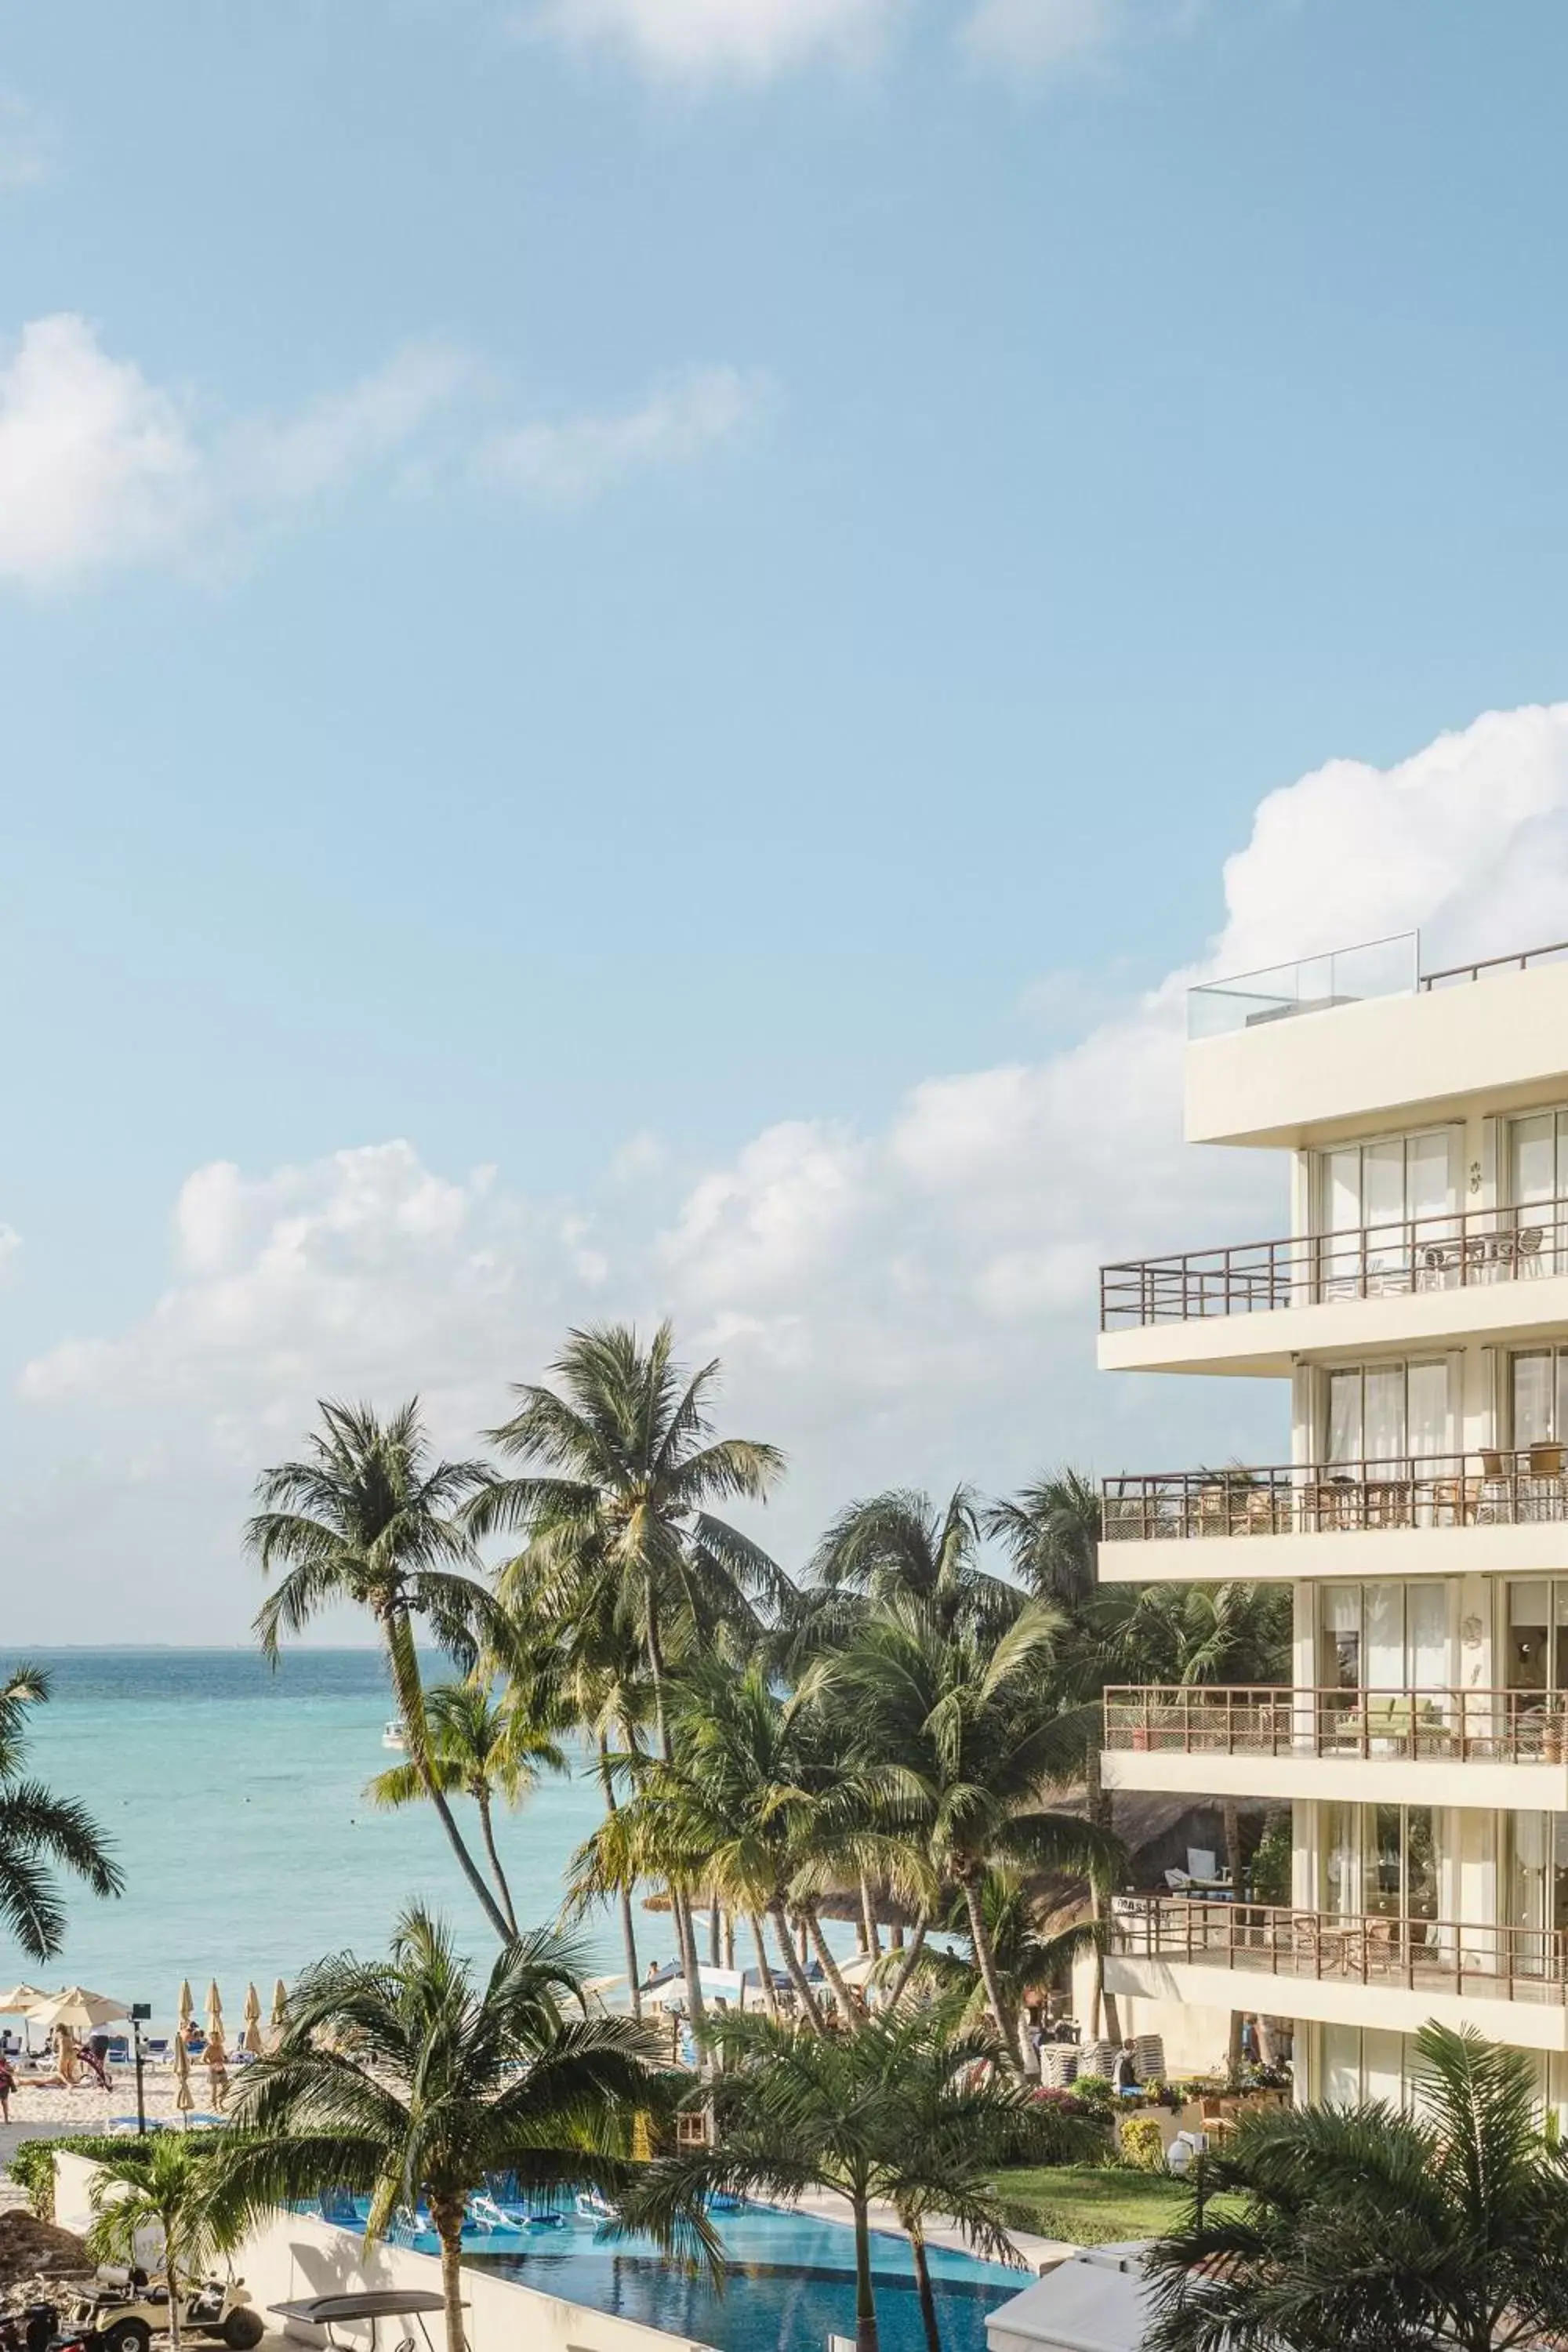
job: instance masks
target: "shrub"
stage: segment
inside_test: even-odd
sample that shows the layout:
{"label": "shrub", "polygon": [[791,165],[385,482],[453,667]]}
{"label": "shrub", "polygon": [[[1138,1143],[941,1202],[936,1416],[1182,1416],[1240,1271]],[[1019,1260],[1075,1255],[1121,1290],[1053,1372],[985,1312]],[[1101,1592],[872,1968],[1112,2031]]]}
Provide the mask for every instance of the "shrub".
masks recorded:
{"label": "shrub", "polygon": [[[25,2189],[32,2211],[42,2221],[54,2219],[54,2157],[60,2152],[68,2152],[102,2163],[147,2147],[149,2143],[132,2135],[83,2134],[26,2140],[20,2143],[9,2160],[9,2173]],[[194,2145],[213,2136],[208,2132],[200,2130],[186,2135]]]}
{"label": "shrub", "polygon": [[1080,2074],[1076,2080],[1073,2095],[1080,2101],[1089,2113],[1108,2119],[1117,2111],[1117,2101],[1110,2079],[1094,2074]]}
{"label": "shrub", "polygon": [[1122,2161],[1132,2170],[1163,2173],[1167,2169],[1163,2143],[1157,2116],[1143,2112],[1125,2118],[1121,2127],[1120,2140]]}

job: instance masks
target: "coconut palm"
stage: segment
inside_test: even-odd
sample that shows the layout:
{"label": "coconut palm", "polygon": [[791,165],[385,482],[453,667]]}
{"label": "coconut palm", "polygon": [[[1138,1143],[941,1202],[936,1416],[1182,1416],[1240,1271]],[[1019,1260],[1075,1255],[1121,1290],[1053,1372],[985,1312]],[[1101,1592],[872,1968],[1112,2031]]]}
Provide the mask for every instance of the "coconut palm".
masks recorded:
{"label": "coconut palm", "polygon": [[963,1901],[974,1956],[1001,2046],[1011,2054],[1016,2025],[1003,1988],[980,1895],[986,1872],[997,1861],[1042,1869],[1106,1870],[1120,1858],[1116,1843],[1089,1822],[1042,1806],[1042,1790],[1061,1776],[1066,1761],[1059,1722],[1050,1714],[1044,1676],[1061,1629],[1060,1618],[1042,1603],[1030,1603],[994,1643],[972,1626],[943,1634],[917,1602],[895,1601],[868,1622],[853,1646],[818,1675],[822,1690],[840,1693],[854,1713],[868,1785],[879,1794],[888,1828],[896,1828],[926,1871],[929,1906],[955,1885]]}
{"label": "coconut palm", "polygon": [[1019,1591],[981,1566],[981,1519],[973,1491],[961,1484],[940,1510],[928,1495],[912,1489],[895,1489],[851,1503],[827,1528],[810,1563],[825,1626],[848,1636],[866,1612],[857,1600],[875,1609],[896,1598],[914,1600],[943,1632],[967,1622],[994,1633],[1016,1617],[1024,1601]]}
{"label": "coconut palm", "polygon": [[[689,1376],[674,1362],[672,1328],[665,1322],[646,1345],[627,1325],[573,1332],[551,1372],[559,1386],[521,1385],[518,1412],[490,1436],[500,1452],[523,1466],[516,1475],[491,1478],[468,1507],[468,1523],[476,1534],[522,1533],[525,1548],[502,1573],[501,1589],[562,1622],[607,1584],[611,1610],[647,1660],[658,1749],[669,1758],[667,1689],[670,1658],[695,1654],[729,1630],[746,1643],[756,1633],[752,1601],[778,1594],[787,1581],[765,1551],[715,1511],[719,1504],[763,1500],[784,1466],[778,1449],[757,1441],[714,1436],[710,1406],[721,1370],[716,1360]],[[695,2018],[701,2015],[701,1997],[688,1906],[672,1893]]]}
{"label": "coconut palm", "polygon": [[[160,2135],[144,2145],[119,2147],[97,2158],[89,2195],[92,2218],[87,2234],[87,2248],[94,2262],[135,2265],[142,2258],[138,2242],[155,2232],[163,2239],[171,2352],[179,2352],[182,2337],[180,2285],[199,2284],[229,2235],[220,2226],[210,2199],[212,2161],[182,2136]],[[260,2315],[242,2307],[231,2315],[229,2342],[258,2345],[265,2331]]]}
{"label": "coconut palm", "polygon": [[[1086,1921],[1052,1936],[1040,1933],[1037,1907],[1025,1874],[1013,1865],[998,1864],[985,1870],[979,1889],[980,1906],[991,1944],[996,1972],[1011,2013],[1017,2018],[1029,1999],[1043,1995],[1096,1935],[1092,1921]],[[928,1947],[921,1965],[924,1975],[938,1987],[965,1987],[969,1995],[963,2016],[971,2022],[986,2013],[986,1999],[974,1954],[965,1897],[957,1893],[935,1924],[969,1946],[968,1957]]]}
{"label": "coconut palm", "polygon": [[266,1574],[279,1567],[285,1571],[254,1622],[263,1654],[276,1664],[284,1633],[299,1633],[323,1611],[349,1603],[369,1611],[380,1636],[412,1763],[481,1909],[495,1932],[505,1939],[512,1930],[459,1830],[433,1764],[415,1626],[423,1624],[442,1649],[468,1663],[484,1641],[502,1631],[494,1598],[469,1570],[478,1565],[470,1539],[457,1514],[489,1475],[482,1463],[432,1461],[416,1399],[383,1422],[371,1406],[324,1402],[303,1458],[264,1469],[257,1482],[258,1510],[247,1525],[246,1542]]}
{"label": "coconut palm", "polygon": [[1019,1579],[1031,1592],[1070,1613],[1078,1611],[1095,1593],[1097,1580],[1097,1549],[1101,1531],[1101,1500],[1091,1477],[1069,1465],[1044,1475],[1013,1496],[992,1505],[984,1517],[984,1531],[1001,1541]]}
{"label": "coconut palm", "polygon": [[[850,2206],[855,2229],[857,2352],[878,2352],[879,2332],[870,2260],[869,2209],[875,2199],[893,2199],[916,2237],[918,2266],[923,2266],[923,2223],[936,2210],[950,2215],[976,2247],[1003,2260],[1015,2258],[982,2174],[1025,2112],[1018,2091],[976,2063],[989,2046],[952,2032],[952,2016],[939,2010],[866,2019],[851,2031],[819,2038],[763,2017],[728,2014],[707,2032],[725,2060],[713,2086],[717,2145],[657,2159],[622,2200],[623,2227],[668,2231],[693,2201],[715,2193],[754,2194],[787,2202],[819,2188],[837,2191]],[[928,2274],[925,2279],[928,2341],[936,2324]]]}
{"label": "coconut palm", "polygon": [[1226,2191],[1223,2205],[1205,2200],[1184,2230],[1154,2244],[1150,2260],[1157,2293],[1147,2352],[1496,2352],[1560,2342],[1568,2335],[1568,2250],[1561,2222],[1568,2190],[1568,2153],[1537,2119],[1535,2067],[1528,2056],[1428,2023],[1415,2038],[1416,2112],[1401,2114],[1384,2104],[1280,2111],[1245,2120],[1205,2161],[1205,2189]]}
{"label": "coconut palm", "polygon": [[51,1959],[65,1941],[66,1918],[56,1874],[63,1871],[79,1879],[100,1898],[121,1893],[123,1877],[100,1829],[79,1801],[59,1797],[26,1772],[30,1710],[49,1701],[53,1685],[46,1669],[18,1663],[0,1680],[0,1919],[31,1959]]}
{"label": "coconut palm", "polygon": [[563,1727],[561,1707],[535,1683],[510,1682],[502,1703],[484,1682],[472,1678],[426,1689],[426,1767],[408,1759],[372,1779],[366,1792],[375,1806],[391,1810],[426,1801],[428,1781],[448,1797],[464,1795],[474,1801],[496,1897],[511,1935],[520,1933],[515,1908],[494,1835],[494,1811],[498,1803],[515,1810],[536,1785],[542,1772],[561,1773],[568,1769],[568,1759],[552,1733]]}
{"label": "coconut palm", "polygon": [[[663,2095],[653,2039],[635,2021],[582,2011],[582,1958],[573,1945],[542,1932],[510,1941],[482,1980],[457,1955],[447,1927],[416,1907],[401,1918],[388,1959],[361,1960],[349,1954],[320,1962],[293,1987],[279,2044],[248,2069],[234,2098],[234,2122],[220,2148],[215,2209],[231,2230],[272,2205],[342,2189],[369,2196],[368,2236],[380,2236],[399,2209],[426,2206],[440,2245],[448,2352],[466,2352],[460,2276],[461,2234],[467,2200],[492,2173],[511,2173],[524,2192],[550,2196],[578,2181],[619,2195],[634,2171],[628,2157],[634,2116]],[[685,2230],[710,2243],[710,2233],[675,2199],[662,2225],[670,2240]]]}

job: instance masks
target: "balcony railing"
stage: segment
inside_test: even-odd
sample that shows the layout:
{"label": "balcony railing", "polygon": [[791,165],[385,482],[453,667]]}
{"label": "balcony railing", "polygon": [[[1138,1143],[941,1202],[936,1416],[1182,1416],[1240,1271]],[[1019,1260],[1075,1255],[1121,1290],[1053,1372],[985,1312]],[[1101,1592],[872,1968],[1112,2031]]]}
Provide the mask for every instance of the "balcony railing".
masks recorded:
{"label": "balcony railing", "polygon": [[1299,1465],[1113,1476],[1102,1482],[1102,1540],[1142,1541],[1558,1522],[1568,1519],[1568,1492],[1563,1444],[1539,1444],[1524,1449],[1306,1466]]}
{"label": "balcony railing", "polygon": [[1234,1316],[1331,1302],[1443,1292],[1568,1273],[1568,1198],[1515,1207],[1447,1213],[1331,1233],[1273,1239],[1106,1265],[1100,1273],[1100,1329]]}
{"label": "balcony railing", "polygon": [[1114,1752],[1212,1756],[1555,1763],[1564,1760],[1565,1708],[1562,1698],[1542,1691],[1391,1686],[1376,1688],[1182,1685],[1108,1687],[1104,1693],[1106,1749]]}
{"label": "balcony railing", "polygon": [[1419,936],[1413,931],[1273,967],[1197,984],[1187,991],[1188,1038],[1205,1038],[1385,995],[1414,992],[1418,986]]}
{"label": "balcony railing", "polygon": [[1568,1936],[1555,1928],[1458,1923],[1381,1914],[1348,1915],[1226,1900],[1173,1897],[1116,1897],[1111,1907],[1110,1948],[1119,1955],[1258,1972],[1262,1975],[1537,2001],[1562,2001],[1568,1997]]}
{"label": "balcony railing", "polygon": [[1426,992],[1473,982],[1491,974],[1508,971],[1520,971],[1568,958],[1568,941],[1499,956],[1422,975],[1419,982],[1420,991]]}

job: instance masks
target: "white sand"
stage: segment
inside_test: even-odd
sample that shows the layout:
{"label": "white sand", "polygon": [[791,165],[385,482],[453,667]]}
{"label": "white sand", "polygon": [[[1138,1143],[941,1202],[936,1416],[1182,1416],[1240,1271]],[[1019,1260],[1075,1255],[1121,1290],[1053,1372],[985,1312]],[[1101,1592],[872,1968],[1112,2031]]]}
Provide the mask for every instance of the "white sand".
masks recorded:
{"label": "white sand", "polygon": [[[10,2118],[13,2124],[70,2122],[73,2127],[85,2131],[106,2128],[111,2119],[136,2115],[135,2072],[129,2066],[110,2068],[113,2086],[106,2093],[89,2078],[72,2088],[47,2088],[20,2082],[10,2096]],[[176,2118],[174,2078],[171,2070],[163,2067],[144,2071],[144,2107],[149,2117]],[[197,2114],[209,2115],[216,2110],[205,2069],[195,2063],[191,2068],[190,2091]]]}

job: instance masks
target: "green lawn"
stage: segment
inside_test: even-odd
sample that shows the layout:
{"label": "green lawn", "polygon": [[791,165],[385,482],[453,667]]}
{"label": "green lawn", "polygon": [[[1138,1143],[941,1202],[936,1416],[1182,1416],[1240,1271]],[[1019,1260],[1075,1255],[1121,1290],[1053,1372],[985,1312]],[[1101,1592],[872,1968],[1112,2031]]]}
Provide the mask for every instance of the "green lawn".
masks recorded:
{"label": "green lawn", "polygon": [[1065,2166],[1054,2168],[1009,2168],[995,2175],[1013,2227],[1085,2245],[1164,2234],[1177,2223],[1191,2202],[1191,2190],[1171,2177],[1144,2175],[1111,2167]]}

